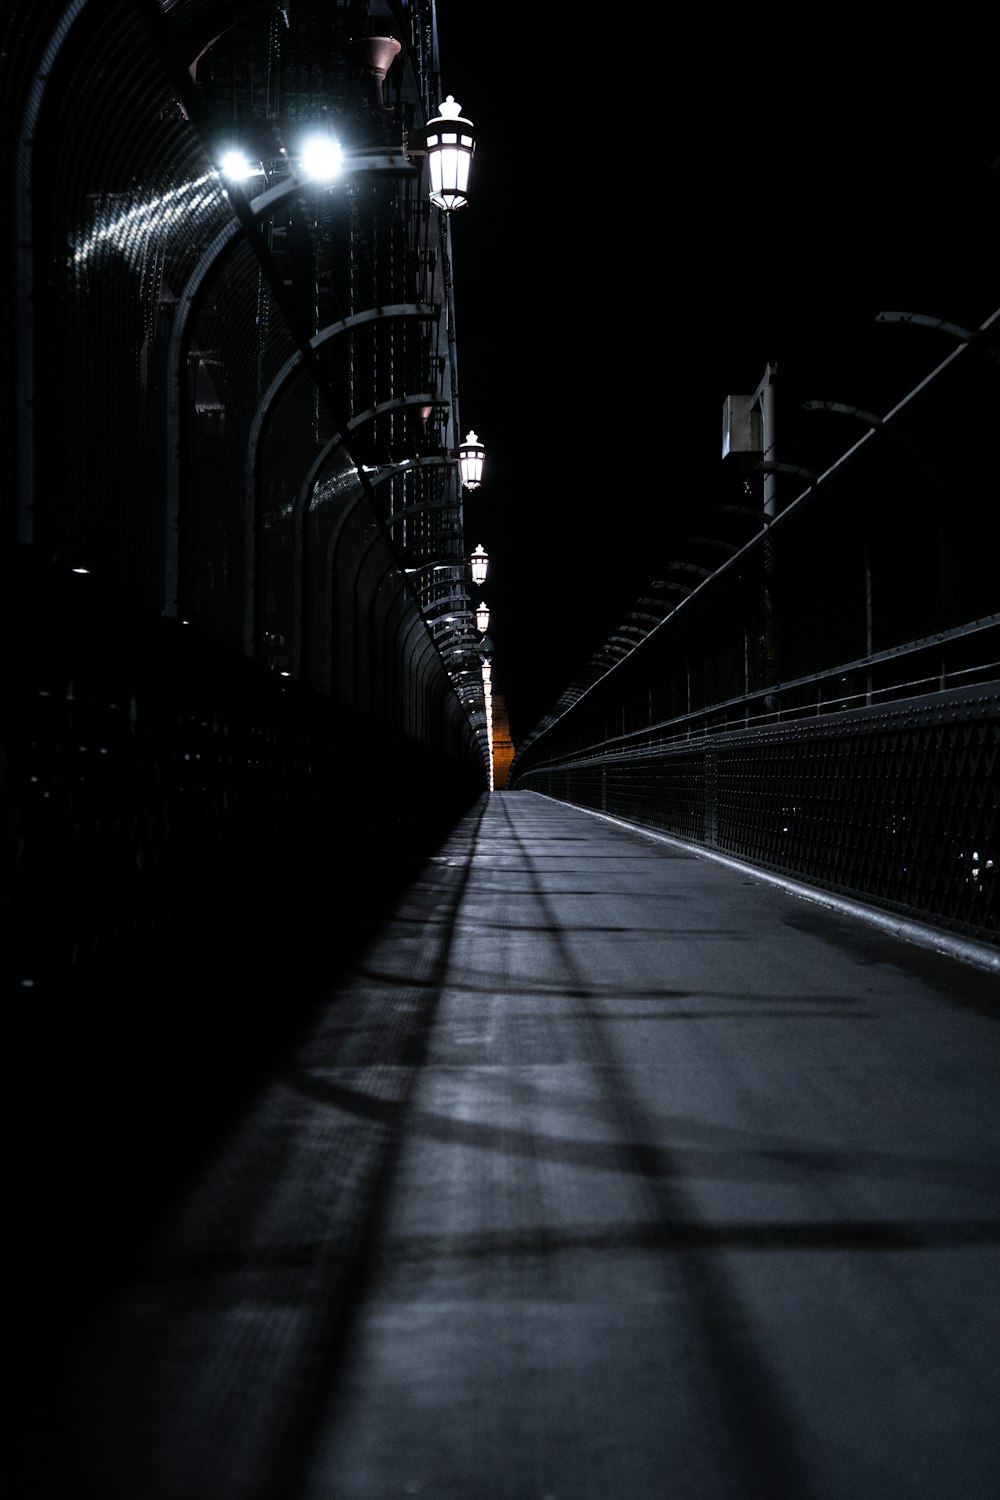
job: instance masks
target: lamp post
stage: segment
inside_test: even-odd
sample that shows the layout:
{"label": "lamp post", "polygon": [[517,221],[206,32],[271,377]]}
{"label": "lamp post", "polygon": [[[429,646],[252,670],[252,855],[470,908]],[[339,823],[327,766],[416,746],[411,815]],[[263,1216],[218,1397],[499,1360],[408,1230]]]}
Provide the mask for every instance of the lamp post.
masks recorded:
{"label": "lamp post", "polygon": [[490,615],[488,607],[482,600],[476,611],[476,621],[478,630],[484,635],[489,625]]}
{"label": "lamp post", "polygon": [[[777,475],[780,469],[776,459],[775,383],[776,366],[769,363],[760,383],[752,396],[730,396],[724,401],[722,459],[735,455],[742,461],[756,460],[763,472],[763,508],[766,528],[777,515]],[[777,623],[775,604],[776,572],[773,543],[765,536],[763,543],[765,688],[769,690],[777,684],[779,674]],[[768,707],[773,706],[773,695],[768,692]]]}

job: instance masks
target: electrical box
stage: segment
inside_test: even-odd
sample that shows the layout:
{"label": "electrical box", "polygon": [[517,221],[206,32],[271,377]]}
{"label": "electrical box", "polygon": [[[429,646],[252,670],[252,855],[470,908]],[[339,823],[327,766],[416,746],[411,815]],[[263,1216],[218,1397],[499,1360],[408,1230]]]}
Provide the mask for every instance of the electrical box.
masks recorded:
{"label": "electrical box", "polygon": [[723,405],[722,436],[722,459],[725,460],[732,455],[738,458],[762,457],[761,418],[760,408],[756,395],[730,395],[725,398]]}

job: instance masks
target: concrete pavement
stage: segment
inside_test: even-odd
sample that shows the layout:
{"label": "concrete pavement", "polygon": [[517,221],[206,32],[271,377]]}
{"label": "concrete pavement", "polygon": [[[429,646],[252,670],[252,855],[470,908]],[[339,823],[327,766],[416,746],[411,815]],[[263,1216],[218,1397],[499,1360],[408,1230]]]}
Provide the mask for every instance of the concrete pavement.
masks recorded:
{"label": "concrete pavement", "polygon": [[1000,991],[992,955],[938,951],[744,869],[530,793],[492,793],[459,824],[275,1058],[273,1070],[114,1285],[80,1313],[39,1397],[30,1470],[38,1492],[91,1500],[673,1500],[994,1500],[1000,1489]]}

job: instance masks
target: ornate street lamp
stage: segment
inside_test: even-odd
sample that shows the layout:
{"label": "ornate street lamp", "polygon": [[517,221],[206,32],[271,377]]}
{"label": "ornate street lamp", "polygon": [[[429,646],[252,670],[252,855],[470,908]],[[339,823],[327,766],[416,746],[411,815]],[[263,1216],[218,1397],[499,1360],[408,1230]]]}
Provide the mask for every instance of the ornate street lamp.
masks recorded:
{"label": "ornate street lamp", "polygon": [[486,604],[482,600],[476,611],[476,619],[477,627],[481,633],[485,633],[489,625],[490,613]]}
{"label": "ornate street lamp", "polygon": [[470,430],[459,450],[462,484],[470,490],[479,486],[482,478],[485,450],[476,433]]}
{"label": "ornate street lamp", "polygon": [[440,114],[428,121],[426,129],[426,147],[430,170],[430,202],[448,213],[466,205],[470,171],[475,145],[471,122],[461,116],[460,107],[450,94],[439,107]]}
{"label": "ornate street lamp", "polygon": [[473,583],[482,584],[485,580],[487,575],[488,555],[480,543],[474,550],[471,557],[471,568]]}

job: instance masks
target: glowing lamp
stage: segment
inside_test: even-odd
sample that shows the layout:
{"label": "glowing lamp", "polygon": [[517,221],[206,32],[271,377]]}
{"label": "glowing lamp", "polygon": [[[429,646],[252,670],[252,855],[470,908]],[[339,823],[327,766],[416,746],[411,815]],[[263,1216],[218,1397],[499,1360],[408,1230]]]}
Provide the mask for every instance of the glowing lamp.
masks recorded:
{"label": "glowing lamp", "polygon": [[488,555],[480,543],[474,550],[471,560],[472,579],[477,584],[482,584],[485,580],[487,575]]}
{"label": "glowing lamp", "polygon": [[231,181],[244,181],[253,174],[254,168],[244,154],[236,149],[225,151],[220,164],[222,174]]}
{"label": "glowing lamp", "polygon": [[479,486],[482,478],[485,450],[474,431],[470,431],[459,450],[462,484],[470,490]]}
{"label": "glowing lamp", "polygon": [[460,107],[449,94],[439,108],[440,114],[428,121],[426,129],[426,143],[430,174],[430,202],[448,213],[466,204],[470,171],[475,145],[471,122],[461,116]]}

